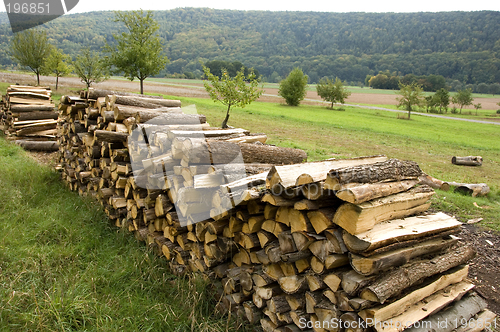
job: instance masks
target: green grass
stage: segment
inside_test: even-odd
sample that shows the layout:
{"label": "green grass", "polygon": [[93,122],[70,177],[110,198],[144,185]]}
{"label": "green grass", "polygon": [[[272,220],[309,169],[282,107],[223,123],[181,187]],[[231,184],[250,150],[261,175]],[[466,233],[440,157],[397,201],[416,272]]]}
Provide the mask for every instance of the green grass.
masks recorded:
{"label": "green grass", "polygon": [[63,186],[58,173],[45,166],[41,166],[18,147],[0,137],[0,264],[0,331],[221,331],[238,328],[232,321],[228,323],[227,319],[214,316],[214,304],[211,300],[207,285],[200,276],[189,279],[177,277],[169,273],[166,260],[156,256],[129,233],[121,231],[110,225],[100,206],[94,201],[80,197]]}
{"label": "green grass", "polygon": [[[307,151],[309,160],[320,160],[333,157],[342,158],[382,154],[395,158],[417,161],[424,172],[445,181],[473,183],[487,183],[492,190],[487,198],[466,197],[452,193],[436,194],[435,205],[465,221],[479,217],[484,218],[483,224],[500,230],[500,143],[500,131],[498,126],[473,123],[413,115],[411,120],[398,119],[396,113],[363,109],[355,107],[344,107],[344,110],[330,110],[325,107],[304,105],[293,107],[270,103],[255,102],[243,109],[233,108],[229,122],[232,126],[245,128],[255,133],[266,133],[269,138],[268,143],[289,147],[301,148]],[[210,125],[219,126],[225,114],[224,107],[208,99],[180,98],[184,105],[195,104],[199,113],[206,115]],[[482,167],[466,167],[456,166],[451,163],[452,156],[466,156],[469,155],[480,155],[485,159]],[[473,202],[480,206],[486,206],[483,209],[476,207]]]}

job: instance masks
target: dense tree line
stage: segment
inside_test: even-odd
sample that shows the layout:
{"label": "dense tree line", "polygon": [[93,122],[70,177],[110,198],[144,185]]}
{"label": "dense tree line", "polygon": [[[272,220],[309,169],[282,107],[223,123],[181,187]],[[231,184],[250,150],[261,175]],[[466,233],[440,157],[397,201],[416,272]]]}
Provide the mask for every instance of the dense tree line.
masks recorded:
{"label": "dense tree line", "polygon": [[[184,8],[154,12],[160,26],[159,35],[163,39],[164,52],[171,61],[159,75],[190,73],[199,78],[203,74],[201,64],[212,60],[238,61],[257,70],[269,81],[278,81],[286,76],[294,68],[299,67],[308,75],[310,83],[318,82],[323,77],[335,77],[348,82],[364,82],[366,75],[376,75],[380,72],[389,71],[401,77],[410,74],[417,76],[439,75],[463,85],[493,84],[500,81],[500,12],[485,11],[473,12],[409,13],[342,13],[243,11]],[[51,42],[74,58],[82,47],[89,47],[93,50],[99,50],[107,43],[113,43],[113,33],[119,33],[119,28],[112,20],[113,12],[94,12],[80,14],[66,15],[44,25]],[[0,65],[6,67],[15,65],[6,53],[8,42],[12,36],[5,12],[0,16]]]}

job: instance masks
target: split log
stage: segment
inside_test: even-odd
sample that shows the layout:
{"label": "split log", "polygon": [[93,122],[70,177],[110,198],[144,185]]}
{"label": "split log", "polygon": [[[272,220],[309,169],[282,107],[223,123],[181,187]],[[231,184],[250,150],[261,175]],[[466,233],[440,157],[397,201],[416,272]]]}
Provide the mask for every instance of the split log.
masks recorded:
{"label": "split log", "polygon": [[458,283],[462,281],[467,277],[468,271],[468,266],[463,267],[458,267],[446,272],[445,274],[438,276],[427,282],[422,286],[415,290],[401,297],[395,301],[384,306],[379,306],[363,310],[358,313],[366,322],[368,319],[375,320],[380,322],[388,320],[403,313],[411,306],[425,298],[441,290],[450,285]]}
{"label": "split log", "polygon": [[[378,322],[378,325],[373,326],[377,332],[400,332],[411,326],[412,324],[425,318],[442,309],[446,306],[454,301],[462,298],[469,291],[474,288],[474,285],[464,281],[449,286],[429,296],[413,305],[402,314],[392,318],[389,322]],[[436,325],[431,328],[435,329]]]}
{"label": "split log", "polygon": [[[407,330],[410,332],[427,332],[431,331],[440,332],[449,332],[467,324],[472,317],[487,307],[487,302],[477,294],[471,294],[454,303],[453,305],[427,318],[426,319],[426,324],[429,324],[429,328],[423,327],[418,328],[414,327]],[[484,324],[483,327],[487,327]]]}
{"label": "split log", "polygon": [[418,182],[415,180],[404,180],[406,181],[388,182],[359,185],[351,187],[343,188],[336,192],[336,196],[344,201],[354,204],[358,204],[378,198],[387,196],[406,191],[413,187]]}
{"label": "split log", "polygon": [[474,166],[481,166],[484,159],[480,156],[471,156],[461,157],[453,156],[452,159],[452,163],[455,165]]}
{"label": "split log", "polygon": [[349,203],[345,203],[338,208],[332,221],[354,236],[355,235],[372,229],[375,225],[387,220],[403,218],[418,213],[424,212],[430,207],[430,203],[427,203],[434,193],[431,187],[421,186],[408,191],[384,197],[356,205]]}
{"label": "split log", "polygon": [[454,267],[465,263],[474,257],[475,253],[474,249],[470,246],[462,245],[451,249],[447,252],[437,256],[430,260],[417,261],[397,268],[381,276],[378,280],[367,287],[360,292],[360,297],[375,302],[383,303],[389,298],[397,294],[403,290],[415,284],[423,279],[448,270]]}
{"label": "split log", "polygon": [[458,229],[462,224],[454,218],[447,215],[441,212],[423,216],[410,217],[403,219],[394,220],[383,222],[374,226],[371,230],[364,232],[354,236],[345,231],[343,237],[344,243],[351,252],[358,253],[373,251],[376,249],[396,243],[403,243],[405,241],[409,241],[444,232],[450,230]]}
{"label": "split log", "polygon": [[438,239],[433,239],[402,248],[383,253],[377,254],[369,257],[365,257],[352,253],[349,254],[351,265],[356,272],[366,276],[380,273],[394,267],[400,266],[407,263],[412,259],[424,255],[440,251],[448,248],[455,244],[459,240],[450,238],[436,238]]}
{"label": "split log", "polygon": [[375,156],[373,157],[368,157],[339,160],[328,160],[320,162],[315,162],[304,164],[285,166],[276,166],[271,169],[266,180],[266,187],[269,189],[273,189],[275,185],[279,185],[283,188],[287,188],[325,180],[329,171],[357,165],[373,164],[379,162],[387,160],[386,156]]}
{"label": "split log", "polygon": [[410,161],[404,161],[395,159],[391,159],[386,161],[373,164],[359,166],[349,167],[329,172],[328,176],[325,182],[325,188],[333,190],[338,190],[342,188],[341,186],[350,183],[371,183],[417,179],[422,173],[422,172],[417,163]]}

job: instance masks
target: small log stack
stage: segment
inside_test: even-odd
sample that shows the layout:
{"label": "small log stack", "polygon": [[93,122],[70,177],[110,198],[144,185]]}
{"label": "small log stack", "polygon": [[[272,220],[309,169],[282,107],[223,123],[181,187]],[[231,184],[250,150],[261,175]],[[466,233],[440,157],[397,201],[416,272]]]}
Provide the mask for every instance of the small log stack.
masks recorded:
{"label": "small log stack", "polygon": [[[67,97],[62,104],[59,121],[60,167],[63,178],[71,189],[96,198],[117,226],[127,228],[168,260],[173,273],[180,275],[193,272],[204,273],[212,277],[217,311],[234,313],[243,320],[261,325],[264,331],[402,331],[414,323],[456,315],[485,324],[495,318],[483,300],[473,293],[473,285],[467,279],[468,263],[475,253],[473,249],[459,240],[460,222],[441,212],[427,213],[434,190],[418,182],[423,173],[415,162],[392,159],[382,156],[304,163],[305,154],[302,150],[281,148],[265,144],[266,136],[237,128],[224,129],[210,127],[204,116],[182,113],[174,100],[168,106],[150,107],[164,102],[142,96],[136,100],[146,107],[130,105],[133,96],[122,98],[95,90],[82,96],[95,98],[82,101]],[[459,330],[463,327],[449,325],[446,331]]]}
{"label": "small log stack", "polygon": [[51,151],[58,151],[56,139],[56,130],[58,114],[51,99],[51,90],[47,87],[34,87],[30,86],[10,85],[2,99],[2,110],[0,116],[0,125],[9,140],[13,140],[27,150]]}

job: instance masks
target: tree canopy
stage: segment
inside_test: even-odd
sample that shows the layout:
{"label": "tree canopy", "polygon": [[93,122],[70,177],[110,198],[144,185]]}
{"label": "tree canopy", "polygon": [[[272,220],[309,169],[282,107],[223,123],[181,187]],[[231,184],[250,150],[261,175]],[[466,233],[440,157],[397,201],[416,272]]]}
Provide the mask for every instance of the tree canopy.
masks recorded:
{"label": "tree canopy", "polygon": [[98,52],[92,51],[88,47],[81,50],[80,55],[77,56],[76,60],[71,63],[74,69],[74,71],[80,78],[82,82],[86,84],[87,91],[92,84],[101,82],[105,80],[109,77],[109,69],[108,65]]}
{"label": "tree canopy", "polygon": [[54,47],[53,46],[50,53],[45,62],[43,70],[44,73],[53,74],[56,76],[56,85],[55,89],[58,90],[58,81],[60,77],[70,74],[72,72],[72,68],[69,63],[71,59],[68,55],[63,54],[62,51]]}
{"label": "tree canopy", "polygon": [[406,109],[408,112],[408,118],[409,120],[414,106],[419,106],[423,104],[423,90],[421,86],[416,83],[404,84],[400,83],[400,89],[398,93],[401,96],[397,98],[398,102],[398,107]]}
{"label": "tree canopy", "polygon": [[22,66],[28,68],[36,74],[38,86],[40,83],[40,79],[39,77],[43,69],[45,61],[49,54],[52,47],[48,40],[46,30],[29,29],[22,32],[19,32],[15,34],[10,44],[10,55]]}
{"label": "tree canopy", "polygon": [[109,54],[109,62],[116,67],[118,72],[122,72],[129,80],[139,79],[140,83],[140,93],[143,94],[143,82],[146,78],[158,74],[165,66],[168,62],[168,58],[163,55],[163,47],[160,38],[157,33],[159,29],[159,24],[154,20],[152,11],[145,12],[142,10],[129,12],[115,12],[115,22],[119,22],[124,24],[127,31],[119,33],[113,35],[117,45],[107,45],[106,48]]}
{"label": "tree canopy", "polygon": [[472,91],[469,89],[465,89],[457,92],[457,94],[452,97],[452,102],[460,106],[460,113],[461,113],[464,106],[467,106],[472,105],[473,100],[474,100],[472,96]]}
{"label": "tree canopy", "polygon": [[306,93],[306,88],[308,81],[308,76],[304,74],[300,68],[294,68],[286,78],[281,81],[279,87],[278,94],[285,99],[286,103],[290,106],[298,106],[305,97]]}
{"label": "tree canopy", "polygon": [[204,82],[204,87],[214,102],[219,102],[227,106],[226,116],[221,125],[222,128],[227,128],[227,124],[230,114],[231,107],[239,107],[243,108],[258,98],[263,92],[258,86],[259,82],[252,70],[250,72],[246,77],[244,73],[244,68],[242,68],[236,73],[235,77],[230,77],[227,70],[223,70],[220,78],[210,72],[210,68],[203,66],[204,73],[208,80]]}
{"label": "tree canopy", "polygon": [[331,102],[331,108],[333,109],[334,102],[335,103],[345,104],[345,99],[351,94],[344,85],[344,84],[340,79],[336,78],[335,81],[327,78],[322,78],[316,87],[318,95],[325,101]]}

